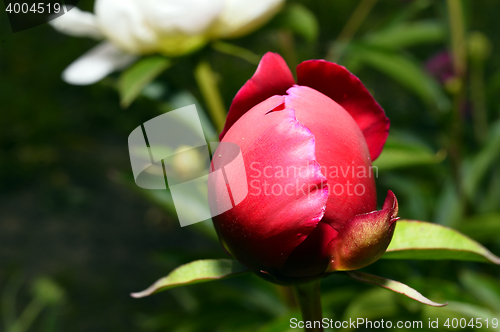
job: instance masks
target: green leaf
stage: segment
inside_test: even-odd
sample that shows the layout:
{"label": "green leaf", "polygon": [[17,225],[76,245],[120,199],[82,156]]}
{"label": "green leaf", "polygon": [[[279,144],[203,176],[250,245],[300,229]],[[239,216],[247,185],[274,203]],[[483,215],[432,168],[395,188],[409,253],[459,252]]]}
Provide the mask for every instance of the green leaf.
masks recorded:
{"label": "green leaf", "polygon": [[258,332],[292,332],[296,330],[290,326],[290,322],[293,318],[297,319],[302,314],[297,310],[288,312],[287,314],[278,317],[259,328]]}
{"label": "green leaf", "polygon": [[405,142],[398,138],[392,137],[390,136],[385,145],[381,154],[373,164],[379,171],[382,170],[384,171],[399,168],[424,165],[439,163],[444,160],[446,153],[444,150],[439,151],[435,153],[430,149],[420,144]]}
{"label": "green leaf", "polygon": [[465,206],[458,193],[456,185],[453,180],[451,174],[448,174],[442,183],[440,192],[435,199],[435,210],[436,212],[433,221],[438,224],[449,227],[456,228],[464,214]]}
{"label": "green leaf", "polygon": [[[342,317],[342,321],[348,321],[351,319],[355,320],[359,317],[362,317],[366,319],[374,319],[384,317],[390,317],[395,315],[398,311],[398,307],[393,294],[382,289],[374,288],[376,289],[371,289],[353,298],[349,303]],[[343,331],[352,331],[353,327],[341,329]]]}
{"label": "green leaf", "polygon": [[432,306],[441,307],[447,305],[447,303],[443,304],[437,303],[430,300],[425,297],[417,291],[410,287],[400,282],[369,274],[356,271],[346,271],[347,275],[355,280],[376,285],[378,286],[392,291],[406,296],[421,303]]}
{"label": "green leaf", "polygon": [[348,48],[348,54],[346,58],[350,57],[355,58],[362,63],[370,66],[390,77],[419,97],[427,104],[441,111],[445,111],[449,110],[451,105],[449,100],[440,86],[431,76],[424,71],[420,64],[408,57],[399,53],[382,49],[371,47],[367,45],[357,44],[352,44]]}
{"label": "green leaf", "polygon": [[63,301],[65,296],[65,292],[56,282],[51,279],[47,277],[38,277],[33,283],[32,287],[32,291],[35,297],[42,302],[48,304],[52,305],[57,304]]}
{"label": "green leaf", "polygon": [[187,285],[232,277],[245,273],[250,271],[246,267],[234,260],[228,259],[208,259],[206,260],[199,260],[181,266],[175,269],[165,277],[160,279],[144,291],[130,294],[132,297],[139,298],[151,295],[175,287]]}
{"label": "green leaf", "polygon": [[470,199],[474,198],[479,187],[481,180],[483,180],[488,170],[492,167],[494,163],[500,156],[500,121],[497,121],[491,128],[489,137],[486,145],[472,161],[467,169],[466,169],[464,177],[464,188],[467,195]]}
{"label": "green leaf", "polygon": [[497,241],[499,238],[498,234],[500,234],[500,213],[490,213],[486,214],[475,215],[462,221],[462,222],[457,228],[462,232],[466,234],[472,238],[478,241],[485,242],[490,242]]}
{"label": "green leaf", "polygon": [[489,174],[485,187],[480,193],[480,195],[476,195],[476,199],[473,204],[475,208],[478,213],[487,213],[495,211],[498,211],[498,205],[500,194],[500,167],[494,167]]}
{"label": "green leaf", "polygon": [[444,25],[436,21],[421,21],[419,22],[405,23],[386,29],[375,32],[365,37],[365,40],[368,44],[379,47],[383,47],[393,49],[398,49],[411,46],[428,43],[436,43],[444,40],[446,36],[446,30]]}
{"label": "green leaf", "polygon": [[317,19],[314,13],[307,8],[299,4],[292,4],[280,13],[276,18],[277,24],[281,27],[288,28],[308,41],[311,42],[317,39],[319,32],[319,24]]}
{"label": "green leaf", "polygon": [[331,290],[326,291],[322,291],[321,301],[325,312],[330,311],[330,307],[340,306],[344,306],[348,304],[355,296],[359,294],[359,287],[351,287],[343,286],[340,288],[335,288]]}
{"label": "green leaf", "polygon": [[467,290],[476,297],[476,298],[496,312],[500,312],[500,286],[497,280],[487,275],[483,275],[472,271],[465,271],[460,274],[460,280]]}
{"label": "green leaf", "polygon": [[146,58],[140,60],[131,67],[122,73],[119,79],[118,87],[121,99],[121,106],[125,108],[129,106],[140,94],[144,88],[156,78],[160,74],[173,64],[169,59],[159,56],[154,56]]}
{"label": "green leaf", "polygon": [[257,65],[261,58],[260,56],[247,49],[230,43],[219,41],[214,41],[211,45],[214,49],[220,52],[240,58],[252,64]]}
{"label": "green leaf", "polygon": [[419,221],[399,220],[393,238],[386,252],[382,257],[386,259],[406,259],[439,260],[446,259],[485,262],[500,264],[500,257],[496,256],[480,244],[457,231],[440,225]]}
{"label": "green leaf", "polygon": [[404,5],[404,7],[399,10],[395,12],[395,15],[387,26],[391,27],[396,26],[403,22],[407,21],[413,18],[426,9],[430,7],[434,3],[430,0],[414,0]]}

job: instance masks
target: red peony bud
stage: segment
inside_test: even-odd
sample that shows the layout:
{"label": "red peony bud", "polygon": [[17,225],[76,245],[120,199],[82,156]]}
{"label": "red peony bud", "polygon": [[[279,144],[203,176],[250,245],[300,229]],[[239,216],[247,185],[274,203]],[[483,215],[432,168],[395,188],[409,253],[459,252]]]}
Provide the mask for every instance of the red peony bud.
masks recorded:
{"label": "red peony bud", "polygon": [[[382,211],[376,211],[376,192],[372,160],[379,156],[388,134],[389,121],[380,107],[359,80],[342,66],[322,60],[305,61],[297,67],[298,85],[294,81],[291,73],[283,59],[277,54],[267,53],[262,59],[253,77],[240,89],[232,103],[223,132],[220,136],[221,142],[239,144],[246,170],[232,170],[228,176],[234,179],[247,177],[247,184],[240,180],[241,191],[249,190],[247,197],[233,208],[213,218],[215,227],[221,241],[228,252],[251,269],[276,282],[293,282],[320,276],[331,271],[357,269],[372,263],[384,253],[392,237],[397,213],[397,200],[390,191]],[[210,204],[213,211],[222,211],[217,197],[239,189],[219,181],[209,181]],[[225,151],[219,149],[214,155],[223,155]]]}

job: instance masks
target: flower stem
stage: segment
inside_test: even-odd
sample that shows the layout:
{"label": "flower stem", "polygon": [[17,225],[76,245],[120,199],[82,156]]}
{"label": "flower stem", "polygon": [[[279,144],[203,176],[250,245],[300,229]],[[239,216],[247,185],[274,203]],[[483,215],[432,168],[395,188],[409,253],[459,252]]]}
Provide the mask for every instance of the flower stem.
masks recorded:
{"label": "flower stem", "polygon": [[[291,31],[287,30],[283,30],[278,32],[277,36],[280,49],[286,62],[290,68],[295,68],[298,64],[295,45],[294,37]],[[295,73],[292,74],[296,80]]]}
{"label": "flower stem", "polygon": [[467,57],[465,41],[465,30],[463,16],[462,4],[461,0],[447,0],[449,16],[449,26],[451,37],[451,43],[453,59],[453,63],[457,88],[454,92],[453,101],[453,117],[451,122],[450,135],[450,145],[449,149],[450,153],[452,169],[451,169],[454,180],[461,202],[465,202],[465,195],[461,176],[463,137],[463,116],[461,112],[462,105],[466,103],[465,86],[465,76],[467,68]]}
{"label": "flower stem", "polygon": [[215,126],[219,133],[222,132],[224,125],[226,116],[226,112],[220,91],[218,87],[215,75],[207,61],[201,61],[195,69],[195,78],[197,82],[207,106],[209,114]]}
{"label": "flower stem", "polygon": [[[299,304],[301,311],[302,315],[302,319],[306,325],[305,331],[310,332],[323,332],[323,329],[321,325],[322,315],[321,301],[320,284],[320,279],[304,284],[300,284],[294,287],[297,300]],[[309,321],[311,323],[306,323]]]}

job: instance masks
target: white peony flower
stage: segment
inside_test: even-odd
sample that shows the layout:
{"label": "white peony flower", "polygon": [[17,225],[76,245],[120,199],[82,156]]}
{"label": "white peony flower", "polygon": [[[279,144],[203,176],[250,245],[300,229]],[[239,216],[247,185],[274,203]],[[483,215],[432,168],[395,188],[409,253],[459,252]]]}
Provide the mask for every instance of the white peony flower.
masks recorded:
{"label": "white peony flower", "polygon": [[73,36],[88,37],[105,40],[71,64],[63,73],[63,79],[70,84],[85,85],[95,83],[112,72],[127,67],[141,55],[155,53],[160,53],[167,56],[178,56],[197,50],[212,39],[238,37],[249,33],[262,25],[276,14],[285,0],[118,0],[95,0],[94,14],[82,11],[75,7],[65,14],[51,21],[51,25],[60,32]]}

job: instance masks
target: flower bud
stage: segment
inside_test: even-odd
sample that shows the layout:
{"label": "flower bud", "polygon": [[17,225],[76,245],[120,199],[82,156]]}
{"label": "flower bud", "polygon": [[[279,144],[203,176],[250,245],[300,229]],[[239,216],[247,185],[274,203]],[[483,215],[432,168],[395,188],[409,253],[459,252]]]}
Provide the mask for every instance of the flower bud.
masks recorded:
{"label": "flower bud", "polygon": [[[240,182],[239,186],[248,186],[248,194],[245,199],[231,209],[213,218],[215,228],[225,249],[242,263],[266,279],[281,284],[301,282],[319,277],[332,271],[357,269],[372,263],[384,253],[392,237],[398,209],[395,195],[390,191],[382,210],[376,211],[376,192],[372,161],[380,154],[388,134],[389,122],[381,108],[358,79],[341,66],[323,60],[309,60],[297,67],[298,85],[283,59],[276,54],[268,53],[263,57],[255,74],[241,89],[233,100],[224,129],[220,137],[221,141],[236,144],[240,147],[246,171],[238,170],[231,176],[248,180]],[[228,192],[224,182],[214,183],[209,190],[210,207],[216,211],[221,203],[219,196]]]}

